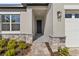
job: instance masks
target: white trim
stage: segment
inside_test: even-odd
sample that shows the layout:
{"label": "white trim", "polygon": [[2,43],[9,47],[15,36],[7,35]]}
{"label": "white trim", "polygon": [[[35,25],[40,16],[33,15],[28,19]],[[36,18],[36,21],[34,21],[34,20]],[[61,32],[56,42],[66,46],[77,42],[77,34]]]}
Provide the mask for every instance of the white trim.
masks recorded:
{"label": "white trim", "polygon": [[2,31],[1,34],[20,34],[22,32],[18,31]]}
{"label": "white trim", "polygon": [[12,28],[11,23],[11,14],[10,17],[10,32]]}
{"label": "white trim", "polygon": [[0,14],[20,14],[20,12],[0,12]]}
{"label": "white trim", "polygon": [[79,5],[64,5],[64,9],[79,9]]}

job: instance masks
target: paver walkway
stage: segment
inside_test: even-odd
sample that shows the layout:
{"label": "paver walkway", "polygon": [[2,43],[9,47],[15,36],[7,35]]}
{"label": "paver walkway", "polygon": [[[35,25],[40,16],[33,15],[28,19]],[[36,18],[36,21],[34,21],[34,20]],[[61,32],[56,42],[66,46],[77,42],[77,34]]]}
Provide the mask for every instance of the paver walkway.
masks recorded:
{"label": "paver walkway", "polygon": [[[32,45],[30,53],[27,54],[30,56],[48,56],[53,55],[53,52],[57,51],[57,50],[60,45],[59,43],[58,45],[59,40],[58,42],[58,39],[57,39],[52,42],[53,41],[48,39],[50,38],[48,37],[41,36],[41,37],[34,41]],[[44,42],[49,42],[47,44]],[[63,45],[62,43],[61,45]]]}
{"label": "paver walkway", "polygon": [[[56,51],[56,49],[58,45],[51,45],[51,48],[49,45],[50,48],[48,50],[47,46],[49,46],[44,43],[46,42],[34,42],[32,45],[30,53],[28,53],[28,56],[51,56],[54,51]],[[69,48],[70,57],[71,56],[79,56],[79,48],[72,47],[74,48]],[[62,43],[62,45],[63,45],[63,44]],[[51,49],[51,50],[50,51],[50,49]]]}
{"label": "paver walkway", "polygon": [[74,48],[69,48],[69,52],[71,56],[79,56],[79,46],[78,48],[72,47]]}
{"label": "paver walkway", "polygon": [[30,53],[27,54],[30,56],[50,56],[50,53],[47,48],[45,43],[41,42],[43,43],[33,43],[33,45],[32,45]]}

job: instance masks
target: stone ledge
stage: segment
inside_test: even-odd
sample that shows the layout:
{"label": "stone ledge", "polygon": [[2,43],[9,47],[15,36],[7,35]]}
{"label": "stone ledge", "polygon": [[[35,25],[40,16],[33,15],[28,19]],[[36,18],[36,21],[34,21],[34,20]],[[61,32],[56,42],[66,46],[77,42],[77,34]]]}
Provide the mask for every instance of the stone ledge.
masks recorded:
{"label": "stone ledge", "polygon": [[30,34],[2,34],[1,36],[4,38],[8,39],[13,38],[16,40],[22,40],[26,42],[27,43],[32,43],[33,39],[32,35]]}

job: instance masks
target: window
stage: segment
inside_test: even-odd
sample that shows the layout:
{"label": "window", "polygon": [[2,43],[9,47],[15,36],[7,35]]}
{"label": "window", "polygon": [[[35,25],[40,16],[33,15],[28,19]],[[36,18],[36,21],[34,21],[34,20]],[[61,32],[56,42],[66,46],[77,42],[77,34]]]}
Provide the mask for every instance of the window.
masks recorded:
{"label": "window", "polygon": [[20,22],[20,15],[16,14],[18,15],[14,14],[16,15],[12,15],[12,22]]}
{"label": "window", "polygon": [[10,31],[10,15],[1,15],[2,23],[2,30],[5,31]]}
{"label": "window", "polygon": [[79,14],[75,14],[75,18],[79,18]]}
{"label": "window", "polygon": [[19,31],[20,29],[20,24],[12,24],[12,31]]}
{"label": "window", "polygon": [[10,15],[2,15],[2,22],[10,22]]}
{"label": "window", "polygon": [[65,18],[72,18],[72,14],[65,14]]}
{"label": "window", "polygon": [[2,31],[10,31],[10,24],[2,24]]}
{"label": "window", "polygon": [[12,28],[12,31],[16,31],[20,30],[20,15],[12,15],[12,17],[11,15],[12,19],[11,23],[13,24],[11,24]]}
{"label": "window", "polygon": [[10,15],[6,14],[8,15],[4,14],[2,16],[1,14],[2,26],[2,31],[20,31],[20,15],[18,14],[14,14]]}

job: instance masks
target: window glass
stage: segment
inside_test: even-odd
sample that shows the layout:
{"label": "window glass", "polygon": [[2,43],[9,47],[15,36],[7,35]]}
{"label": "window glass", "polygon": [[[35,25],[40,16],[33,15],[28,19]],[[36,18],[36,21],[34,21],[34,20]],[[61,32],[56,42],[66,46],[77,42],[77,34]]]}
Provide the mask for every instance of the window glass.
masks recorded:
{"label": "window glass", "polygon": [[79,14],[75,14],[75,18],[79,18]]}
{"label": "window glass", "polygon": [[12,19],[12,22],[20,22],[20,15],[11,15]]}
{"label": "window glass", "polygon": [[2,24],[2,31],[10,31],[10,24]]}
{"label": "window glass", "polygon": [[2,31],[10,31],[10,15],[4,15],[6,14],[2,15],[1,14],[2,26]]}
{"label": "window glass", "polygon": [[20,15],[16,14],[18,15],[14,15],[10,16],[12,17],[12,24],[11,22],[12,26],[11,24],[12,28],[12,31],[19,31],[20,29]]}
{"label": "window glass", "polygon": [[65,14],[65,18],[72,18],[72,14]]}
{"label": "window glass", "polygon": [[12,24],[12,31],[19,31],[20,29],[20,24]]}
{"label": "window glass", "polygon": [[10,15],[1,15],[2,22],[10,22]]}

